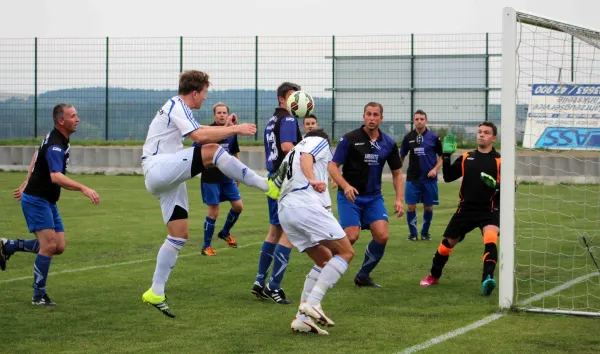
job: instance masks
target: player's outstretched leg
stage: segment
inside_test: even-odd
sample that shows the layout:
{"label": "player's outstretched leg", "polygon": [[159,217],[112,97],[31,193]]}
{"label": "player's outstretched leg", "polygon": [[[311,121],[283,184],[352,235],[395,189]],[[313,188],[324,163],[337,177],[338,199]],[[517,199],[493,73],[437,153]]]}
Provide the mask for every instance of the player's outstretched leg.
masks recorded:
{"label": "player's outstretched leg", "polygon": [[487,296],[491,295],[496,286],[496,282],[494,279],[494,273],[497,262],[498,253],[497,252],[497,245],[498,233],[495,228],[490,228],[483,231],[484,250],[484,254],[482,259],[483,263],[482,283],[481,287],[483,295]]}
{"label": "player's outstretched leg", "polygon": [[430,286],[438,283],[441,276],[444,267],[449,258],[449,256],[453,249],[453,245],[451,244],[449,239],[444,238],[441,242],[433,258],[433,260],[430,274],[426,277],[420,282],[420,286]]}
{"label": "player's outstretched leg", "polygon": [[6,261],[16,252],[24,252],[33,253],[37,254],[39,250],[39,243],[37,239],[29,239],[25,240],[21,239],[9,240],[5,238],[0,238],[0,269],[4,271],[6,268]]}

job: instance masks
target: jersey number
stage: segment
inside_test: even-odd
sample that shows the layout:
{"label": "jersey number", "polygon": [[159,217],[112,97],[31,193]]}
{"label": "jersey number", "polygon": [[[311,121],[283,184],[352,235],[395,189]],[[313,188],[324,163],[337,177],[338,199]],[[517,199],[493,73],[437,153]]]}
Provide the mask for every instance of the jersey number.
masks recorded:
{"label": "jersey number", "polygon": [[293,172],[292,169],[293,164],[293,160],[295,153],[295,149],[290,152],[289,163],[289,167],[287,172],[287,176],[286,176],[288,180],[291,180]]}

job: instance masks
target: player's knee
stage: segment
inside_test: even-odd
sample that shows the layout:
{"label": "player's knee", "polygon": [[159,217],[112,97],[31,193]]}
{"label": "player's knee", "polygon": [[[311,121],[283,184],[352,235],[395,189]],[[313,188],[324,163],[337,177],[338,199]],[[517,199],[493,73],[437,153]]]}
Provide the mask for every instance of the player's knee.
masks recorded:
{"label": "player's knee", "polygon": [[219,215],[219,210],[220,212],[219,206],[214,207],[208,208],[207,212],[207,216],[212,219],[217,219]]}
{"label": "player's knee", "polygon": [[431,211],[433,210],[433,206],[424,206],[424,211]]}
{"label": "player's knee", "polygon": [[242,212],[243,208],[243,203],[240,199],[238,202],[232,203],[231,208],[234,212],[238,213],[238,214]]}
{"label": "player's knee", "polygon": [[350,244],[354,244],[358,239],[359,237],[359,233],[349,232],[347,234],[348,239],[350,242]]}
{"label": "player's knee", "polygon": [[57,250],[57,242],[54,240],[50,239],[42,245],[41,244],[40,251],[42,254],[51,255],[55,255]]}
{"label": "player's knee", "polygon": [[453,238],[445,237],[448,243],[451,248],[455,247],[455,245],[459,242],[459,238]]}
{"label": "player's knee", "polygon": [[213,164],[213,159],[216,152],[220,146],[220,145],[212,143],[213,144],[210,144],[202,145],[202,149],[201,153],[203,165],[206,167],[212,166]]}
{"label": "player's knee", "polygon": [[54,252],[54,255],[60,255],[64,253],[65,248],[66,248],[64,244],[62,245],[57,245]]}
{"label": "player's knee", "polygon": [[385,233],[374,233],[373,235],[373,239],[377,242],[381,244],[386,244],[388,240],[388,234],[387,232]]}
{"label": "player's knee", "polygon": [[416,211],[416,204],[408,204],[407,206],[407,210],[408,212],[412,212]]}

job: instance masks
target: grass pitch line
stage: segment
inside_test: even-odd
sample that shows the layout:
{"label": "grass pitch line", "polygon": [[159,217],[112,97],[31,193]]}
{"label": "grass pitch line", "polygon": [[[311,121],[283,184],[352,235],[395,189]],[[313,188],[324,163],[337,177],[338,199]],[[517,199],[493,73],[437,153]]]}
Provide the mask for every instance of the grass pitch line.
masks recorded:
{"label": "grass pitch line", "polygon": [[[156,261],[156,257],[153,258],[115,263],[81,268],[62,270],[64,271],[52,272],[48,274],[52,276],[71,273],[94,270],[108,268],[116,267],[135,264],[143,263],[152,261]],[[9,283],[17,281],[26,280],[31,280],[34,276],[25,276],[27,277],[22,277],[0,280],[0,284]],[[201,255],[201,252],[194,252],[181,255],[177,258],[182,258],[187,257]],[[255,242],[248,244],[242,245],[237,247],[238,249],[258,245],[264,242]],[[228,247],[224,248],[217,249],[214,251],[224,251],[232,249]]]}
{"label": "grass pitch line", "polygon": [[[408,354],[417,352],[431,347],[435,345],[473,330],[486,325],[499,319],[505,316],[505,313],[498,313],[486,317],[478,321],[461,328],[451,331],[439,336],[426,341],[422,343],[408,348],[398,353],[399,354]],[[526,306],[547,296],[549,296],[573,286],[594,276],[598,276],[598,272],[594,272],[579,277],[544,292],[518,303],[519,306]]]}

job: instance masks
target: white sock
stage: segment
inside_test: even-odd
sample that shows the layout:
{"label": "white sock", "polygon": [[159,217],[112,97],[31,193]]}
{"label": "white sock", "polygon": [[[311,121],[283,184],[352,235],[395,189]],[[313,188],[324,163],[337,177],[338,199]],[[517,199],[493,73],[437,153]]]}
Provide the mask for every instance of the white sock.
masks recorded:
{"label": "white sock", "polygon": [[[318,279],[318,278],[322,271],[322,268],[318,267],[319,266],[314,265],[311,270],[306,277],[303,290],[301,296],[301,303],[307,299],[311,292]],[[306,320],[309,318],[298,311],[296,317],[301,320]]]}
{"label": "white sock", "polygon": [[307,299],[307,303],[312,306],[319,305],[327,291],[334,286],[347,269],[348,265],[345,260],[338,256],[334,256],[323,268],[319,277],[311,292]]}
{"label": "white sock", "polygon": [[158,253],[156,266],[154,275],[153,277],[152,290],[155,295],[164,296],[165,285],[174,266],[178,257],[179,250],[185,245],[187,239],[181,238],[176,238],[169,235],[161,247]]}
{"label": "white sock", "polygon": [[268,191],[269,187],[267,179],[258,175],[252,170],[236,158],[228,153],[220,146],[215,153],[213,159],[213,163],[221,172],[227,176],[248,186],[255,187],[264,191]]}

